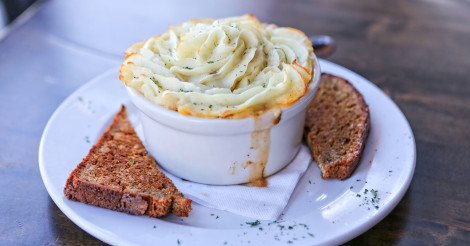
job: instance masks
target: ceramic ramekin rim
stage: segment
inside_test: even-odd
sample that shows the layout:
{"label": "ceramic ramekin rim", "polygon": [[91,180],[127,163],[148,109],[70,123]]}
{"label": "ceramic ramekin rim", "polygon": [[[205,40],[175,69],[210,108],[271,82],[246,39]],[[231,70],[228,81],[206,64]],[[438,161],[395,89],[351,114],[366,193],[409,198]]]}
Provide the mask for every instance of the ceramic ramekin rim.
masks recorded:
{"label": "ceramic ramekin rim", "polygon": [[[153,120],[172,128],[188,132],[204,134],[222,135],[241,134],[239,133],[252,132],[254,129],[254,121],[253,117],[238,119],[205,118],[192,116],[187,116],[153,103],[133,88],[126,86],[126,89],[131,100],[139,110]],[[309,85],[307,93],[292,105],[281,109],[282,115],[279,124],[281,124],[297,114],[304,111],[313,97],[319,84],[321,74],[320,65],[317,58],[313,56],[314,64],[313,75]]]}

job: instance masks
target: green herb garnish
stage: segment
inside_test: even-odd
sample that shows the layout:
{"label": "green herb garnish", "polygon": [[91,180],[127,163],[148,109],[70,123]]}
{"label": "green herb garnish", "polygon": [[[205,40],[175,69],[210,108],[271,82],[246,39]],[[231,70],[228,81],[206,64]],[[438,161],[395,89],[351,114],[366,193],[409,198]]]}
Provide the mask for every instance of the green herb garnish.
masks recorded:
{"label": "green herb garnish", "polygon": [[258,220],[251,222],[246,222],[246,224],[251,225],[249,226],[254,227],[260,224],[260,221]]}
{"label": "green herb garnish", "polygon": [[377,190],[371,189],[370,191],[374,197],[372,198],[376,199],[378,195],[378,194]]}
{"label": "green herb garnish", "polygon": [[277,50],[281,50],[284,55],[285,62],[287,63],[288,61],[287,56],[284,50],[280,48],[274,48]]}
{"label": "green herb garnish", "polygon": [[153,77],[149,78],[154,82],[155,86],[156,84],[158,88],[161,89],[162,89],[162,85],[161,84],[156,78]]}
{"label": "green herb garnish", "polygon": [[227,38],[229,43],[231,43],[231,39],[229,35],[226,33],[225,34]]}

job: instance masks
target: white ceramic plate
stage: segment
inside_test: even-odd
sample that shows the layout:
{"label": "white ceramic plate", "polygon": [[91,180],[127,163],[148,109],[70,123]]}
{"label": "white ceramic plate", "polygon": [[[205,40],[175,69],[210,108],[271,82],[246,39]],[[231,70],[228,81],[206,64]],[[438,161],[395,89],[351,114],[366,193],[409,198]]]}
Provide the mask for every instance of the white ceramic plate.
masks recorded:
{"label": "white ceramic plate", "polygon": [[43,181],[50,195],[62,212],[81,228],[97,238],[113,245],[238,245],[247,244],[282,245],[289,243],[304,245],[330,244],[340,244],[352,239],[369,229],[389,214],[405,194],[414,173],[415,161],[415,144],[413,135],[407,120],[397,106],[379,89],[369,81],[349,70],[327,61],[321,61],[322,71],[346,78],[363,94],[371,112],[371,131],[359,166],[351,178],[344,181],[322,180],[317,166],[311,165],[305,175],[300,181],[280,221],[262,221],[258,224],[255,220],[193,204],[193,210],[188,218],[179,218],[172,215],[159,219],[142,216],[134,216],[67,200],[63,194],[63,187],[69,174],[87,153],[93,144],[108,125],[122,103],[128,106],[130,118],[136,128],[140,128],[135,109],[128,100],[124,87],[117,78],[118,71],[110,71],[96,78],[80,88],[66,99],[51,117],[45,129],[41,140],[39,152],[39,165]]}

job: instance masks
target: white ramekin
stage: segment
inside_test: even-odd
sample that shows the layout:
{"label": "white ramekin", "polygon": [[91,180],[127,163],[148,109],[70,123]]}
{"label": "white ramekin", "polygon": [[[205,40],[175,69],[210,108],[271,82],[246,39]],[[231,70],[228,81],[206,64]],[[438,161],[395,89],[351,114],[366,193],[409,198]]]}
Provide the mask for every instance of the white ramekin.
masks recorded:
{"label": "white ramekin", "polygon": [[293,105],[282,110],[281,120],[275,125],[272,120],[273,114],[269,112],[261,116],[261,127],[256,127],[254,118],[236,119],[210,119],[186,116],[176,112],[157,105],[148,100],[131,87],[126,87],[131,100],[139,110],[139,117],[142,124],[147,148],[150,153],[165,170],[181,178],[200,183],[219,185],[225,185],[246,183],[250,181],[251,166],[246,164],[258,155],[252,145],[252,132],[270,128],[270,139],[269,152],[266,165],[264,169],[264,177],[270,176],[285,167],[296,156],[301,144],[306,110],[316,91],[320,77],[320,68],[316,56],[314,62],[314,73],[307,93]]}

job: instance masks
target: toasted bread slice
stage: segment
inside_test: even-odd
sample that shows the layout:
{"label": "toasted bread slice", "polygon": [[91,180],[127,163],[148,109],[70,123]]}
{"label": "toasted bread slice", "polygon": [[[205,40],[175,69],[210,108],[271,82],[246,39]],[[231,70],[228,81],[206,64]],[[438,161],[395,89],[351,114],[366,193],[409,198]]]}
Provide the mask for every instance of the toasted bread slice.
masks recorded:
{"label": "toasted bread slice", "polygon": [[112,123],[83,160],[73,171],[66,182],[64,193],[67,198],[89,204],[135,215],[141,215],[145,214],[152,217],[159,217],[172,213],[178,216],[187,216],[191,210],[191,200],[183,197],[171,180],[162,173],[157,166],[155,161],[147,152],[127,118],[126,110],[123,105]]}
{"label": "toasted bread slice", "polygon": [[351,176],[359,161],[368,135],[370,124],[368,107],[360,93],[347,81],[339,77],[327,74],[322,74],[318,90],[307,111],[305,131],[308,144],[314,158],[319,165],[323,178],[328,178],[345,179]]}

